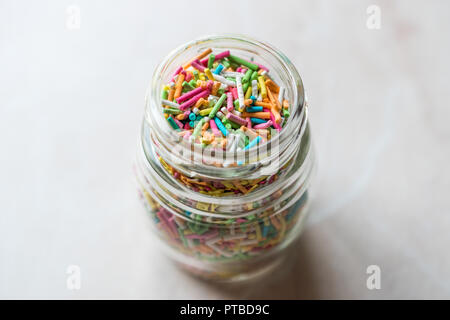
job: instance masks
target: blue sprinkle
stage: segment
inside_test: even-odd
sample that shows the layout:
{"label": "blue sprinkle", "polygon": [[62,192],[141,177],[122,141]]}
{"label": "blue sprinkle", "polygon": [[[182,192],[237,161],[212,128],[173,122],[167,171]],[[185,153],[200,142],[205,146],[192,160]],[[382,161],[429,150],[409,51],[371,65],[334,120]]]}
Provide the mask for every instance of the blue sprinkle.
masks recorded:
{"label": "blue sprinkle", "polygon": [[219,64],[216,69],[215,69],[213,73],[219,75],[222,71],[224,67],[222,64]]}
{"label": "blue sprinkle", "polygon": [[263,107],[261,106],[254,106],[250,107],[247,107],[245,111],[249,113],[259,112],[263,112]]}
{"label": "blue sprinkle", "polygon": [[252,123],[259,124],[260,124],[266,123],[266,121],[262,119],[252,117],[250,118]]}

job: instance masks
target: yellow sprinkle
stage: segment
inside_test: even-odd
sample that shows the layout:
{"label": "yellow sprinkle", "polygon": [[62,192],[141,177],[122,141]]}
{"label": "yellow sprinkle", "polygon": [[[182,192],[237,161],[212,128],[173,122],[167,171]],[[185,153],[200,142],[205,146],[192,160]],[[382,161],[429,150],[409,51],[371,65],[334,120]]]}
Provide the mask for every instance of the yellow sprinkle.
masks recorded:
{"label": "yellow sprinkle", "polygon": [[261,95],[263,99],[266,98],[267,98],[267,91],[265,83],[264,78],[263,76],[259,76],[258,79],[258,81],[261,87]]}
{"label": "yellow sprinkle", "polygon": [[213,108],[212,107],[210,108],[204,109],[199,112],[199,113],[201,116],[205,116],[209,114]]}
{"label": "yellow sprinkle", "polygon": [[212,74],[212,73],[209,68],[205,68],[204,71],[209,80],[214,80],[214,78]]}
{"label": "yellow sprinkle", "polygon": [[209,205],[208,203],[198,202],[197,201],[196,207],[201,210],[204,210],[205,211],[209,209]]}

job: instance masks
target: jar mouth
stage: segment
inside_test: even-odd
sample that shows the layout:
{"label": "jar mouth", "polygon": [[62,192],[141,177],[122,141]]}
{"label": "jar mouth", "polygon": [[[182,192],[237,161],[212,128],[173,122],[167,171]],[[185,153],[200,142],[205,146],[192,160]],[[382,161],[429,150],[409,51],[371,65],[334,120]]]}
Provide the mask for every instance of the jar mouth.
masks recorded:
{"label": "jar mouth", "polygon": [[[159,146],[160,152],[164,154],[164,159],[168,158],[177,167],[187,168],[192,172],[197,172],[202,175],[220,178],[241,177],[255,171],[255,168],[266,165],[271,162],[282,153],[296,152],[290,148],[299,138],[297,133],[305,129],[298,126],[306,126],[306,121],[303,121],[305,108],[305,100],[303,84],[301,78],[296,69],[287,57],[277,49],[272,46],[261,41],[255,40],[242,35],[230,34],[222,34],[205,36],[181,45],[170,53],[157,67],[153,75],[152,81],[146,95],[146,103],[145,118],[152,130],[152,135]],[[208,48],[217,49],[228,49],[237,51],[241,54],[255,58],[263,63],[270,60],[269,65],[273,68],[270,72],[271,76],[278,77],[285,87],[291,106],[291,115],[276,139],[271,139],[247,150],[230,151],[224,150],[221,157],[209,156],[204,154],[202,150],[195,150],[190,142],[180,137],[178,133],[171,128],[160,109],[161,101],[160,91],[163,85],[168,82],[175,69],[185,61]],[[237,166],[228,167],[223,159],[246,159]],[[209,164],[210,160],[214,160],[214,164]],[[281,152],[272,152],[277,149]],[[192,156],[187,159],[187,154]]]}

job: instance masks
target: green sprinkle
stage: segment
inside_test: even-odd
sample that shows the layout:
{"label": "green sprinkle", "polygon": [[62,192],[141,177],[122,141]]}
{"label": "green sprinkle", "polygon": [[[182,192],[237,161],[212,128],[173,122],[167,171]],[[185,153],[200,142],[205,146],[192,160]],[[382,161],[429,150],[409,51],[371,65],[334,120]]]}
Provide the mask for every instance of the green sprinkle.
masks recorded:
{"label": "green sprinkle", "polygon": [[161,99],[167,100],[168,96],[168,90],[163,90],[161,95]]}
{"label": "green sprinkle", "polygon": [[189,85],[190,85],[195,88],[196,86],[196,80],[192,79],[193,80],[189,81]]}
{"label": "green sprinkle", "polygon": [[211,70],[213,67],[213,63],[215,59],[215,55],[214,54],[210,54],[208,60],[208,62],[207,67]]}
{"label": "green sprinkle", "polygon": [[239,129],[240,130],[236,130],[237,135],[238,133],[239,138],[238,145],[240,148],[244,148],[245,146],[245,140],[246,136],[244,132],[243,131]]}
{"label": "green sprinkle", "polygon": [[248,83],[243,84],[243,90],[245,93],[248,89],[250,84],[250,82],[246,82]]}
{"label": "green sprinkle", "polygon": [[193,73],[193,77],[196,82],[199,78],[199,72],[196,70],[194,70]]}
{"label": "green sprinkle", "polygon": [[209,114],[209,118],[212,119],[214,118],[217,112],[221,107],[223,103],[227,96],[225,95],[227,94],[222,94],[221,96]]}
{"label": "green sprinkle", "polygon": [[180,130],[179,126],[177,124],[171,116],[170,115],[167,119],[169,123],[172,127],[174,129],[178,131]]}
{"label": "green sprinkle", "polygon": [[163,111],[163,113],[170,114],[180,114],[183,112],[179,109],[171,108],[164,108]]}
{"label": "green sprinkle", "polygon": [[249,82],[250,78],[252,75],[254,71],[253,71],[250,69],[248,69],[245,74],[245,75],[242,80],[242,83],[246,83]]}
{"label": "green sprinkle", "polygon": [[182,85],[184,89],[185,88],[188,89],[190,91],[195,89],[191,84],[185,81],[184,81]]}
{"label": "green sprinkle", "polygon": [[282,113],[283,111],[283,116],[286,118],[288,118],[290,115],[289,111],[287,109],[283,109]]}
{"label": "green sprinkle", "polygon": [[256,80],[257,80],[257,79],[259,75],[257,71],[253,71],[251,78],[251,81]]}
{"label": "green sprinkle", "polygon": [[228,60],[226,59],[222,59],[221,63],[223,64],[225,68],[229,68],[230,66],[230,64]]}
{"label": "green sprinkle", "polygon": [[248,68],[253,70],[256,71],[259,69],[258,65],[254,64],[243,59],[233,55],[229,55],[228,58],[231,61],[244,66],[248,67]]}

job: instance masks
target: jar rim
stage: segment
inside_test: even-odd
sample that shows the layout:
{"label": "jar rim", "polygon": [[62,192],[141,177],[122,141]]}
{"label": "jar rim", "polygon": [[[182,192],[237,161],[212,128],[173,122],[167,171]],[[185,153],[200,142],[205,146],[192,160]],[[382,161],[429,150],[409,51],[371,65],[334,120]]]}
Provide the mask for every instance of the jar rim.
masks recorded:
{"label": "jar rim", "polygon": [[[264,150],[271,150],[276,147],[282,150],[287,149],[298,137],[295,132],[304,131],[297,127],[307,124],[303,121],[305,106],[305,97],[302,79],[291,61],[278,49],[264,42],[241,35],[233,34],[215,34],[201,37],[181,45],[169,53],[154,71],[152,81],[146,93],[146,100],[145,121],[149,122],[152,131],[163,149],[179,164],[189,165],[189,170],[199,170],[203,173],[216,177],[227,177],[233,176],[238,177],[255,170],[255,166],[259,166],[263,163],[269,162],[279,155],[274,153],[268,154],[263,154]],[[184,154],[193,152],[191,142],[188,143],[178,135],[176,131],[171,128],[160,110],[161,100],[160,90],[164,84],[162,75],[168,71],[172,72],[177,68],[173,64],[174,60],[188,50],[207,46],[214,48],[214,43],[220,41],[229,41],[249,45],[254,49],[263,50],[278,62],[287,76],[292,98],[291,105],[291,115],[276,139],[261,143],[256,147],[247,150],[233,151],[223,151],[225,158],[237,156],[248,155],[245,159],[257,159],[253,161],[246,162],[239,166],[232,167],[209,165],[205,163],[195,163],[194,167],[186,158],[173,152],[177,148]],[[241,48],[240,50],[248,51]]]}

